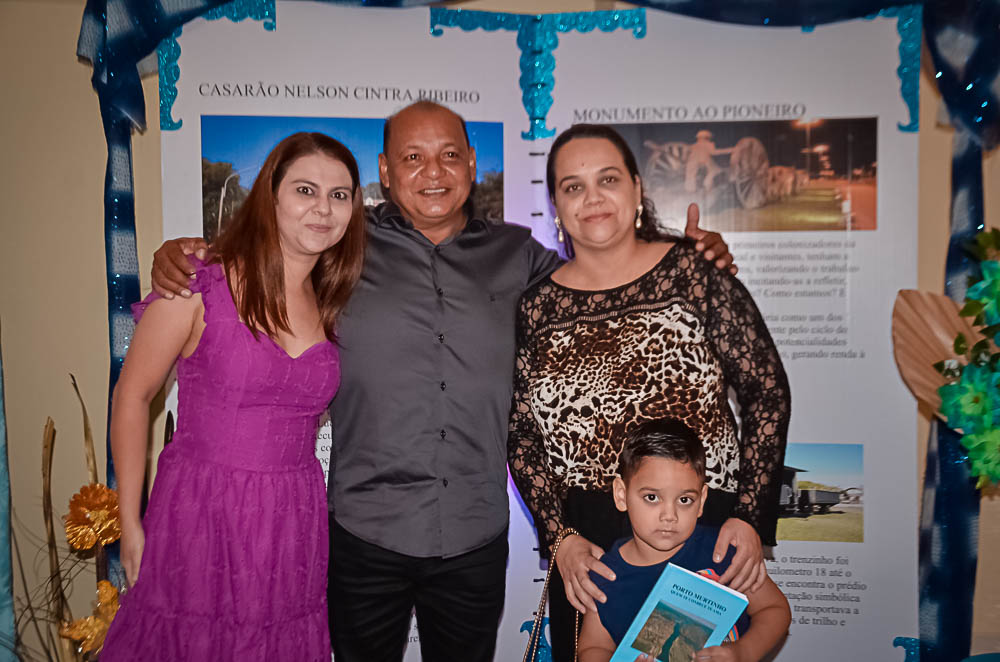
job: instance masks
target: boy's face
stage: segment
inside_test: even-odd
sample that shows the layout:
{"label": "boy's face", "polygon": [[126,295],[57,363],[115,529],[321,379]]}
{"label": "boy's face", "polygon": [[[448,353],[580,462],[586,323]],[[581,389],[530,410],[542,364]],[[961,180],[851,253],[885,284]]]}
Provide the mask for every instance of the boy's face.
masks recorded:
{"label": "boy's face", "polygon": [[620,476],[615,478],[613,488],[614,497],[617,509],[628,512],[637,546],[645,552],[673,555],[690,536],[701,514],[707,493],[707,485],[690,464],[659,457],[645,457],[626,485]]}

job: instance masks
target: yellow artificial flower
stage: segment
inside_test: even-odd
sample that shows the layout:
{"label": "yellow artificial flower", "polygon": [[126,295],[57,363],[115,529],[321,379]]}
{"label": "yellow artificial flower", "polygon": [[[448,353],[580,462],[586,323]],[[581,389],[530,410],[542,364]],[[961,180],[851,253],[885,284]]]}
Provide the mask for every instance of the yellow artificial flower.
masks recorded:
{"label": "yellow artificial flower", "polygon": [[79,652],[84,653],[99,651],[102,647],[109,627],[119,608],[119,597],[118,590],[107,580],[98,581],[97,588],[98,599],[92,615],[61,625],[59,632],[60,636],[75,641],[79,643]]}
{"label": "yellow artificial flower", "polygon": [[121,534],[117,493],[101,483],[94,483],[82,487],[79,493],[73,496],[69,505],[69,512],[64,518],[65,531],[69,545],[75,550],[86,550],[92,548],[95,544],[108,545],[119,539]]}

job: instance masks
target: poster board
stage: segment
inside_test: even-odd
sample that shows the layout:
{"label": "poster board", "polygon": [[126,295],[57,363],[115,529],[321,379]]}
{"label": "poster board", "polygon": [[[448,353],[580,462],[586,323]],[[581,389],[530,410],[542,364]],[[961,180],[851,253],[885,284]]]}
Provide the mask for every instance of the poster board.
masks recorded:
{"label": "poster board", "polygon": [[[891,638],[917,632],[916,552],[917,504],[914,408],[892,362],[888,314],[896,291],[916,283],[916,135],[898,129],[907,119],[897,76],[899,35],[892,19],[857,20],[807,31],[717,24],[658,12],[641,12],[641,28],[573,29],[558,32],[550,102],[543,128],[559,130],[581,121],[615,124],[637,152],[646,185],[668,226],[680,228],[687,200],[700,202],[706,228],[722,231],[782,354],[792,387],[793,410],[782,490],[784,508],[769,570],[792,604],[794,626],[779,658],[897,660]],[[552,138],[528,117],[546,105],[523,90],[524,65],[516,20],[490,14],[443,28],[434,24],[448,9],[387,10],[346,8],[311,2],[279,2],[275,31],[253,21],[197,20],[187,24],[177,42],[175,99],[168,107],[162,142],[165,237],[213,235],[250,184],[266,153],[281,137],[297,130],[322,130],[345,142],[359,158],[366,198],[378,201],[375,169],[383,118],[421,97],[440,101],[465,117],[479,157],[479,188],[501,190],[505,220],[531,227],[537,239],[551,248],[557,244],[544,182],[544,158]],[[511,523],[506,606],[495,659],[516,659],[522,653],[543,577],[530,519],[511,485]],[[329,428],[320,431],[317,455],[324,459],[329,446]],[[406,660],[420,659],[415,626]]]}

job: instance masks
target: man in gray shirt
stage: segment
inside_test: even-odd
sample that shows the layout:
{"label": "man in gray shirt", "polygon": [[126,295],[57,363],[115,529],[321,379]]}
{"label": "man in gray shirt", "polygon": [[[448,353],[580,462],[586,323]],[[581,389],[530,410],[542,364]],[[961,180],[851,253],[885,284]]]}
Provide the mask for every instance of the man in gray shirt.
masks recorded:
{"label": "man in gray shirt", "polygon": [[[515,314],[521,291],[556,267],[560,258],[533,240],[525,227],[484,222],[469,205],[477,164],[461,116],[435,103],[417,102],[387,120],[379,175],[392,200],[369,211],[369,244],[364,271],[338,327],[343,382],[331,408],[333,435],[329,480],[331,547],[329,595],[333,649],[337,662],[402,660],[412,610],[416,611],[423,660],[492,660],[503,606],[507,551],[506,437],[514,368]],[[156,252],[153,286],[162,293],[181,292],[190,271],[183,253],[201,247],[193,240],[174,240]],[[697,232],[709,250],[729,257],[719,237]]]}

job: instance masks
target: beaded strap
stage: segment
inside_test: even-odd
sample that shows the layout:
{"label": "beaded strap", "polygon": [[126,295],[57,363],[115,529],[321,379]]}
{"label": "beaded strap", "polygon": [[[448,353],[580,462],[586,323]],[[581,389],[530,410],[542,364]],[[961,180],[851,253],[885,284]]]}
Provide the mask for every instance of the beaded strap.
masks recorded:
{"label": "beaded strap", "polygon": [[[535,614],[534,623],[529,640],[522,662],[534,662],[538,649],[538,643],[542,627],[542,622],[548,594],[548,589],[553,570],[556,564],[556,557],[560,546],[564,539],[571,535],[581,535],[575,528],[566,528],[560,531],[552,547],[551,560],[546,575],[539,604]],[[574,643],[574,662],[577,661],[579,629],[579,611],[575,611]]]}

